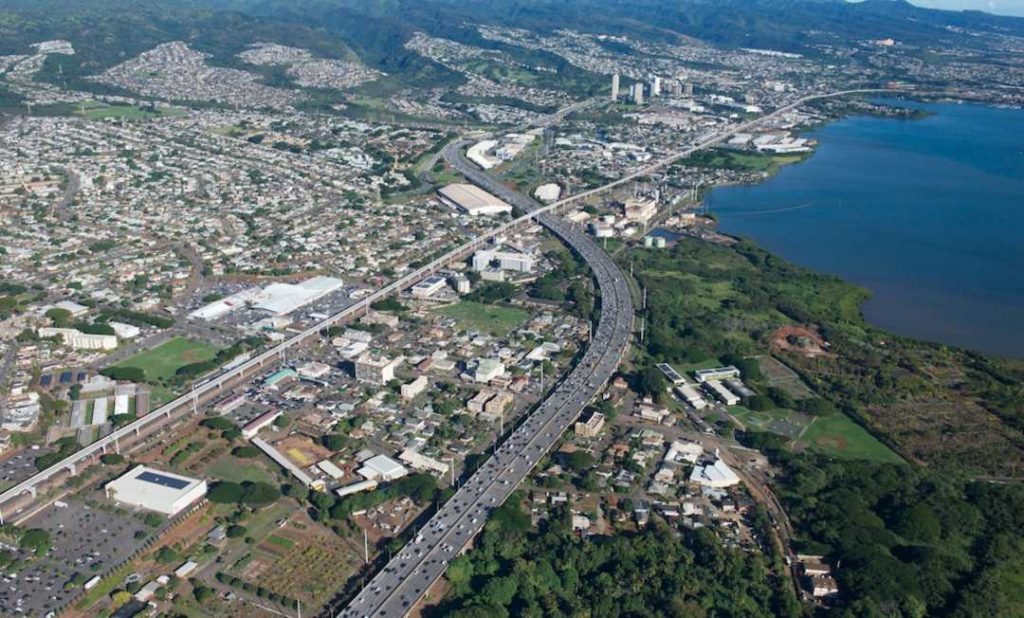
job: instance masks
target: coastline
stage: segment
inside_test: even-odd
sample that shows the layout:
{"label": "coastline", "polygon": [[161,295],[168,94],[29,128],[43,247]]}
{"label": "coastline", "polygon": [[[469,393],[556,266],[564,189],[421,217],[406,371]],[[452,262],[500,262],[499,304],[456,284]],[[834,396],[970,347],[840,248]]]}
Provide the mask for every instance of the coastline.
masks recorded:
{"label": "coastline", "polygon": [[[763,214],[796,222],[797,228],[792,234],[802,240],[817,230],[834,234],[832,216],[843,220],[844,225],[860,221],[841,210],[835,215],[818,213],[801,217],[794,217],[773,207],[785,203],[784,196],[776,202],[778,183],[772,184],[783,171],[822,156],[823,139],[832,137],[841,143],[850,137],[851,131],[822,137],[821,132],[841,122],[856,122],[860,119],[924,120],[938,116],[940,110],[919,108],[933,103],[908,99],[908,106],[897,108],[913,110],[914,114],[845,114],[801,130],[800,135],[811,135],[819,140],[812,151],[796,161],[786,162],[762,177],[705,188],[700,193],[700,203],[708,207],[718,232],[736,238],[748,238],[775,255],[822,273],[833,274],[865,290],[866,294],[860,305],[861,312],[873,327],[897,336],[962,348],[1000,358],[1022,358],[1021,348],[1009,346],[993,347],[991,335],[984,336],[980,329],[968,323],[959,332],[953,318],[942,315],[942,308],[949,303],[967,305],[966,295],[954,299],[934,283],[935,275],[927,273],[921,283],[912,279],[899,282],[900,288],[884,274],[880,278],[871,276],[871,268],[879,268],[873,255],[862,256],[871,266],[843,264],[834,256],[816,257],[806,250],[795,250],[793,246],[801,244],[783,236],[779,229],[782,223],[764,222],[769,217],[762,217],[754,224],[754,216]],[[911,307],[905,308],[893,298],[895,292],[931,300],[929,312],[924,320],[915,319]],[[726,199],[722,197],[734,198],[737,193],[763,202],[764,210],[737,210],[736,202],[750,204],[742,199]],[[1014,299],[1000,297],[1001,306],[983,307],[992,315],[1006,319],[1006,305]],[[887,256],[901,258],[919,249],[911,242],[904,251],[888,251]],[[900,101],[880,100],[872,106],[894,109]],[[976,305],[988,302],[983,291],[973,290]],[[873,232],[852,232],[878,235],[877,222],[868,222]],[[976,109],[1002,109],[989,105],[970,105]],[[957,248],[944,259],[955,262]],[[826,153],[830,161],[836,160],[835,150]],[[782,185],[793,184],[793,176],[789,175]],[[759,227],[771,228],[765,232],[754,232]],[[808,205],[813,209],[822,209],[825,205]],[[902,133],[906,129],[883,129]],[[818,164],[816,171],[820,173],[824,166]],[[901,328],[900,324],[909,324],[911,328]],[[957,311],[967,316],[964,307]]]}

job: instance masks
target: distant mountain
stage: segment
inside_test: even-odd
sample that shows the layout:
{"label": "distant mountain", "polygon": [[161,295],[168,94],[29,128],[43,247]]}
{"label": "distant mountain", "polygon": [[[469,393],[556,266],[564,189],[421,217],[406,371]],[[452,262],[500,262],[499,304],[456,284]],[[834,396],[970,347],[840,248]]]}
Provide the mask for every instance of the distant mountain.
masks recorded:
{"label": "distant mountain", "polygon": [[29,43],[51,38],[69,38],[75,43],[80,55],[62,62],[63,80],[95,73],[162,42],[179,39],[213,55],[215,63],[236,64],[234,56],[244,45],[259,39],[307,48],[327,57],[344,57],[353,54],[409,86],[456,84],[461,77],[403,47],[416,30],[488,48],[500,45],[480,38],[477,25],[488,24],[546,32],[564,28],[671,42],[684,35],[722,46],[754,47],[813,54],[824,44],[843,46],[852,42],[890,37],[913,46],[984,50],[989,41],[975,33],[993,33],[1024,36],[1024,19],[969,12],[938,11],[916,7],[902,0],[867,0],[856,4],[840,0],[174,0],[0,0],[0,53],[24,53]]}

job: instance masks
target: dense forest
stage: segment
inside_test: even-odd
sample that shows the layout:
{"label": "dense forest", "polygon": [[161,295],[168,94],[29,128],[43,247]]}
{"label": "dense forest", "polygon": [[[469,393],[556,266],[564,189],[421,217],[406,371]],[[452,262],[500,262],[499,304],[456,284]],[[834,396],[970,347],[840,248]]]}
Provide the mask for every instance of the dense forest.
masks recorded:
{"label": "dense forest", "polygon": [[783,454],[785,474],[782,494],[788,512],[802,537],[801,551],[825,554],[840,568],[835,573],[849,605],[843,613],[850,616],[1019,616],[1024,615],[1024,592],[1019,584],[1024,573],[1024,489],[1020,485],[970,481],[918,467],[854,461],[835,461],[805,456],[789,457]]}
{"label": "dense forest", "polygon": [[530,520],[515,497],[493,513],[473,551],[454,560],[446,572],[452,589],[445,602],[432,613],[439,616],[497,618],[504,616],[540,617],[545,616],[666,616],[681,617],[720,616],[799,616],[803,613],[787,580],[775,578],[764,554],[723,547],[712,531],[704,529],[679,533],[661,521],[637,533],[581,539],[571,531],[568,510],[555,510],[536,531],[530,531]]}

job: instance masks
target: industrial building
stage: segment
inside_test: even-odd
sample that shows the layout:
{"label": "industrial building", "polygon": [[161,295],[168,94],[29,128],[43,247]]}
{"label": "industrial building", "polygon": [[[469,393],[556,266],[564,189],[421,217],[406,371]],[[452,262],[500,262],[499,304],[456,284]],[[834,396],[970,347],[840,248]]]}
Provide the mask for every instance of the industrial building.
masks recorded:
{"label": "industrial building", "polygon": [[629,222],[634,222],[646,226],[657,214],[657,208],[658,196],[645,196],[641,197],[628,198],[623,206],[625,220]]}
{"label": "industrial building", "polygon": [[443,202],[460,210],[472,216],[511,214],[512,206],[495,196],[471,184],[463,183],[454,183],[441,188],[438,193]]}
{"label": "industrial building", "polygon": [[706,487],[719,488],[729,487],[738,484],[740,481],[739,477],[726,464],[722,459],[717,458],[713,463],[700,465],[695,466],[689,478],[690,482]]}
{"label": "industrial building", "polygon": [[108,498],[123,504],[173,516],[205,496],[207,489],[206,481],[165,472],[139,465],[105,486],[105,493]]}

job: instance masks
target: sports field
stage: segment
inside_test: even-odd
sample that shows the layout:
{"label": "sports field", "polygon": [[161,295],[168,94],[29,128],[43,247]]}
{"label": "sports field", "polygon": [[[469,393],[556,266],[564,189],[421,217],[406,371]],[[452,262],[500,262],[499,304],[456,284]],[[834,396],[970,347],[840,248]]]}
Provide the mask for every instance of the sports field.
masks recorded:
{"label": "sports field", "polygon": [[902,462],[901,458],[845,414],[837,413],[815,417],[789,410],[780,409],[761,411],[753,411],[741,406],[729,407],[729,412],[750,430],[772,432],[790,440],[789,445],[793,449],[815,451],[839,458],[862,459],[883,462]]}
{"label": "sports field", "polygon": [[218,348],[208,344],[191,340],[181,337],[175,337],[153,349],[141,352],[116,364],[115,367],[134,367],[144,370],[147,380],[166,380],[174,377],[177,369],[188,364],[206,361],[214,358]]}
{"label": "sports field", "polygon": [[902,459],[863,428],[844,414],[837,413],[823,416],[815,417],[799,439],[798,444],[836,457],[871,460],[880,462],[903,463]]}
{"label": "sports field", "polygon": [[92,120],[111,118],[115,118],[127,120],[137,120],[150,119],[171,116],[179,116],[184,115],[184,111],[177,108],[160,108],[150,109],[129,105],[108,105],[97,102],[91,102],[79,107],[73,113]]}
{"label": "sports field", "polygon": [[513,330],[523,324],[529,317],[529,313],[521,308],[499,305],[491,305],[467,301],[463,301],[456,304],[436,309],[437,314],[456,319],[464,328],[488,333],[495,336],[506,336]]}

